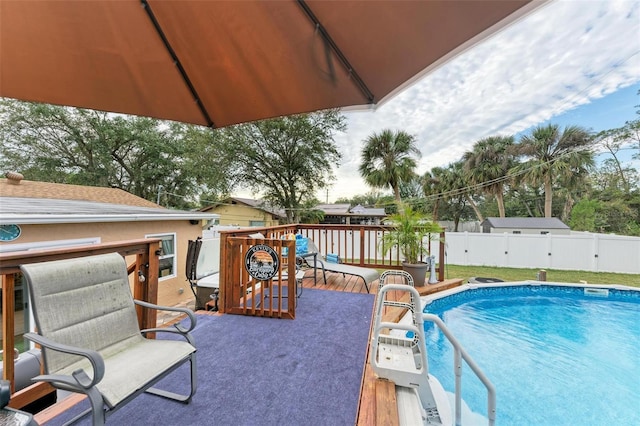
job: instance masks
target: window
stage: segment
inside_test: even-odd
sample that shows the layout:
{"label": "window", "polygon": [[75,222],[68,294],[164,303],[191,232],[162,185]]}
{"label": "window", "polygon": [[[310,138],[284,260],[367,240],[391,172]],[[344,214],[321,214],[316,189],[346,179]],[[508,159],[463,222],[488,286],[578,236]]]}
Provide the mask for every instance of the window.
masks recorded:
{"label": "window", "polygon": [[544,235],[549,234],[549,231],[541,231],[540,234]]}
{"label": "window", "polygon": [[513,234],[521,234],[521,231],[517,230],[513,231]]}
{"label": "window", "polygon": [[176,234],[156,234],[152,235],[146,235],[146,238],[157,238],[161,239],[161,251],[159,259],[159,281],[176,276],[177,267],[176,260]]}
{"label": "window", "polygon": [[261,220],[250,220],[249,222],[249,226],[254,227],[265,227],[266,225],[264,220],[260,221]]}

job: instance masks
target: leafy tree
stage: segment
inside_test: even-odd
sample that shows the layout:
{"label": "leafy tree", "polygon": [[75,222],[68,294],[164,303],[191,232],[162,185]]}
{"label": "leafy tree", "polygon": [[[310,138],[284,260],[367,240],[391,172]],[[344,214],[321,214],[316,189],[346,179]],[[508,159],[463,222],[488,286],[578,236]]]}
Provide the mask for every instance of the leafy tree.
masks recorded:
{"label": "leafy tree", "polygon": [[[454,230],[457,231],[460,220],[466,213],[467,204],[471,207],[480,221],[484,220],[482,214],[471,196],[467,178],[463,170],[463,164],[461,160],[450,164],[445,168],[437,167],[432,169],[422,177],[426,197],[435,200],[433,220],[444,220],[449,219],[454,221],[455,225]],[[447,207],[448,214],[446,215],[440,213],[443,205]]]}
{"label": "leafy tree", "polygon": [[619,152],[628,141],[628,136],[626,128],[622,126],[622,128],[606,130],[598,133],[595,137],[595,143],[607,151],[612,157],[611,162],[615,167],[618,174],[619,174],[622,186],[626,194],[628,194],[630,190],[629,183],[624,171],[622,163],[618,155]]}
{"label": "leafy tree", "polygon": [[558,125],[551,124],[546,126],[539,126],[534,129],[531,134],[522,137],[517,149],[518,154],[528,159],[514,168],[513,172],[519,175],[523,181],[532,185],[543,185],[545,195],[545,205],[544,209],[545,217],[552,217],[553,186],[555,182],[574,174],[584,175],[594,164],[592,153],[589,149],[591,141],[589,133],[581,127],[575,126],[568,126],[562,132]]}
{"label": "leafy tree", "polygon": [[597,231],[596,218],[596,211],[601,208],[601,204],[599,201],[595,200],[584,199],[575,204],[574,208],[572,210],[569,224],[572,230],[595,232]]}
{"label": "leafy tree", "polygon": [[503,195],[506,178],[510,170],[515,164],[513,152],[514,139],[513,136],[493,136],[477,141],[474,145],[471,151],[467,151],[463,156],[464,166],[464,171],[468,175],[470,183],[480,187],[482,191],[495,197],[498,205],[499,217],[505,217],[505,211]]}
{"label": "leafy tree", "polygon": [[[0,148],[0,166],[6,170],[18,170],[28,179],[42,181],[119,188],[151,201],[157,201],[158,194],[162,194],[161,203],[167,207],[188,208],[197,205],[197,197],[202,185],[211,187],[218,191],[225,187],[225,173],[212,172],[222,169],[222,165],[205,164],[207,146],[213,136],[207,128],[200,131],[193,130],[193,126],[171,124],[148,118],[118,115],[103,112],[3,99],[0,103],[0,136],[4,142]],[[203,134],[204,130],[209,133],[203,140],[190,139],[193,132]]]}
{"label": "leafy tree", "polygon": [[362,158],[359,170],[366,183],[374,188],[392,188],[396,202],[401,202],[400,183],[411,181],[415,175],[415,169],[417,165],[415,157],[420,157],[420,152],[416,144],[415,137],[403,131],[384,130],[380,133],[371,135],[365,141],[365,145],[362,150]]}
{"label": "leafy tree", "polygon": [[306,223],[317,224],[324,220],[325,215],[322,210],[314,209],[319,204],[319,200],[314,198],[310,198],[305,201],[302,209],[300,212],[300,223]]}
{"label": "leafy tree", "polygon": [[332,167],[337,164],[341,157],[333,138],[334,133],[345,129],[344,117],[335,109],[326,111],[285,117],[234,126],[220,130],[221,134],[221,150],[226,153],[225,158],[231,163],[237,178],[242,184],[263,195],[263,199],[271,204],[285,209],[288,223],[298,222],[305,202],[313,198],[317,191],[328,186],[333,177]]}

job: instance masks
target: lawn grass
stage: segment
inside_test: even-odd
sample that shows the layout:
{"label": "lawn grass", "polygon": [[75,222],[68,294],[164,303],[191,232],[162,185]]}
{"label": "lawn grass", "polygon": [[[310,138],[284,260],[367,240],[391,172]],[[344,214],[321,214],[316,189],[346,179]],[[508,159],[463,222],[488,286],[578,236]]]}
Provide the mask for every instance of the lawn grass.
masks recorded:
{"label": "lawn grass", "polygon": [[[492,267],[488,266],[471,266],[445,265],[445,278],[462,278],[464,283],[471,277],[488,277],[497,278],[507,281],[514,281],[537,280],[538,269]],[[600,272],[580,271],[571,271],[547,269],[546,272],[548,282],[580,283],[580,281],[585,281],[590,284],[616,284],[640,287],[640,274],[631,274]]]}

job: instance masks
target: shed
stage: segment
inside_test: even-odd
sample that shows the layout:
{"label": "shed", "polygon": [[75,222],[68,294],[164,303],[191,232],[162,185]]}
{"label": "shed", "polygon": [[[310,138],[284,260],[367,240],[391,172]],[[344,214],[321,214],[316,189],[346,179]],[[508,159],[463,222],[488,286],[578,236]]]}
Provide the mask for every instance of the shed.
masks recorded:
{"label": "shed", "polygon": [[570,227],[557,218],[520,217],[499,218],[493,217],[488,217],[481,223],[482,233],[502,233],[525,234],[570,234]]}

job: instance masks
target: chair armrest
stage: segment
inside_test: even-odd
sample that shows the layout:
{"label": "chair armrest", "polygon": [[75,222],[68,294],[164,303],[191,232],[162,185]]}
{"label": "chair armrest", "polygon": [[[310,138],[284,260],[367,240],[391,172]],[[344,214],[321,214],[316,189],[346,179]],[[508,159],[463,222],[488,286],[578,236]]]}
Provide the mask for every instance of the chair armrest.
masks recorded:
{"label": "chair armrest", "polygon": [[[162,306],[138,300],[134,300],[135,304],[146,308],[165,311],[179,312],[187,315],[190,321],[190,325],[187,329],[179,324],[175,324],[174,326],[180,334],[184,335],[188,333],[194,329],[197,323],[196,317],[192,310],[187,308],[173,307]],[[153,328],[149,329],[141,330],[142,333],[155,332],[174,332],[173,330],[165,328]]]}
{"label": "chair armrest", "polygon": [[34,380],[39,381],[57,382],[66,384],[75,387],[80,387],[84,389],[91,388],[101,381],[104,376],[105,370],[105,365],[102,356],[97,352],[93,350],[71,346],[59,343],[40,335],[33,333],[26,333],[23,337],[45,348],[56,351],[84,357],[88,359],[92,366],[93,372],[93,378],[89,377],[84,370],[80,369],[74,371],[71,376],[61,375],[43,375],[35,377]]}

